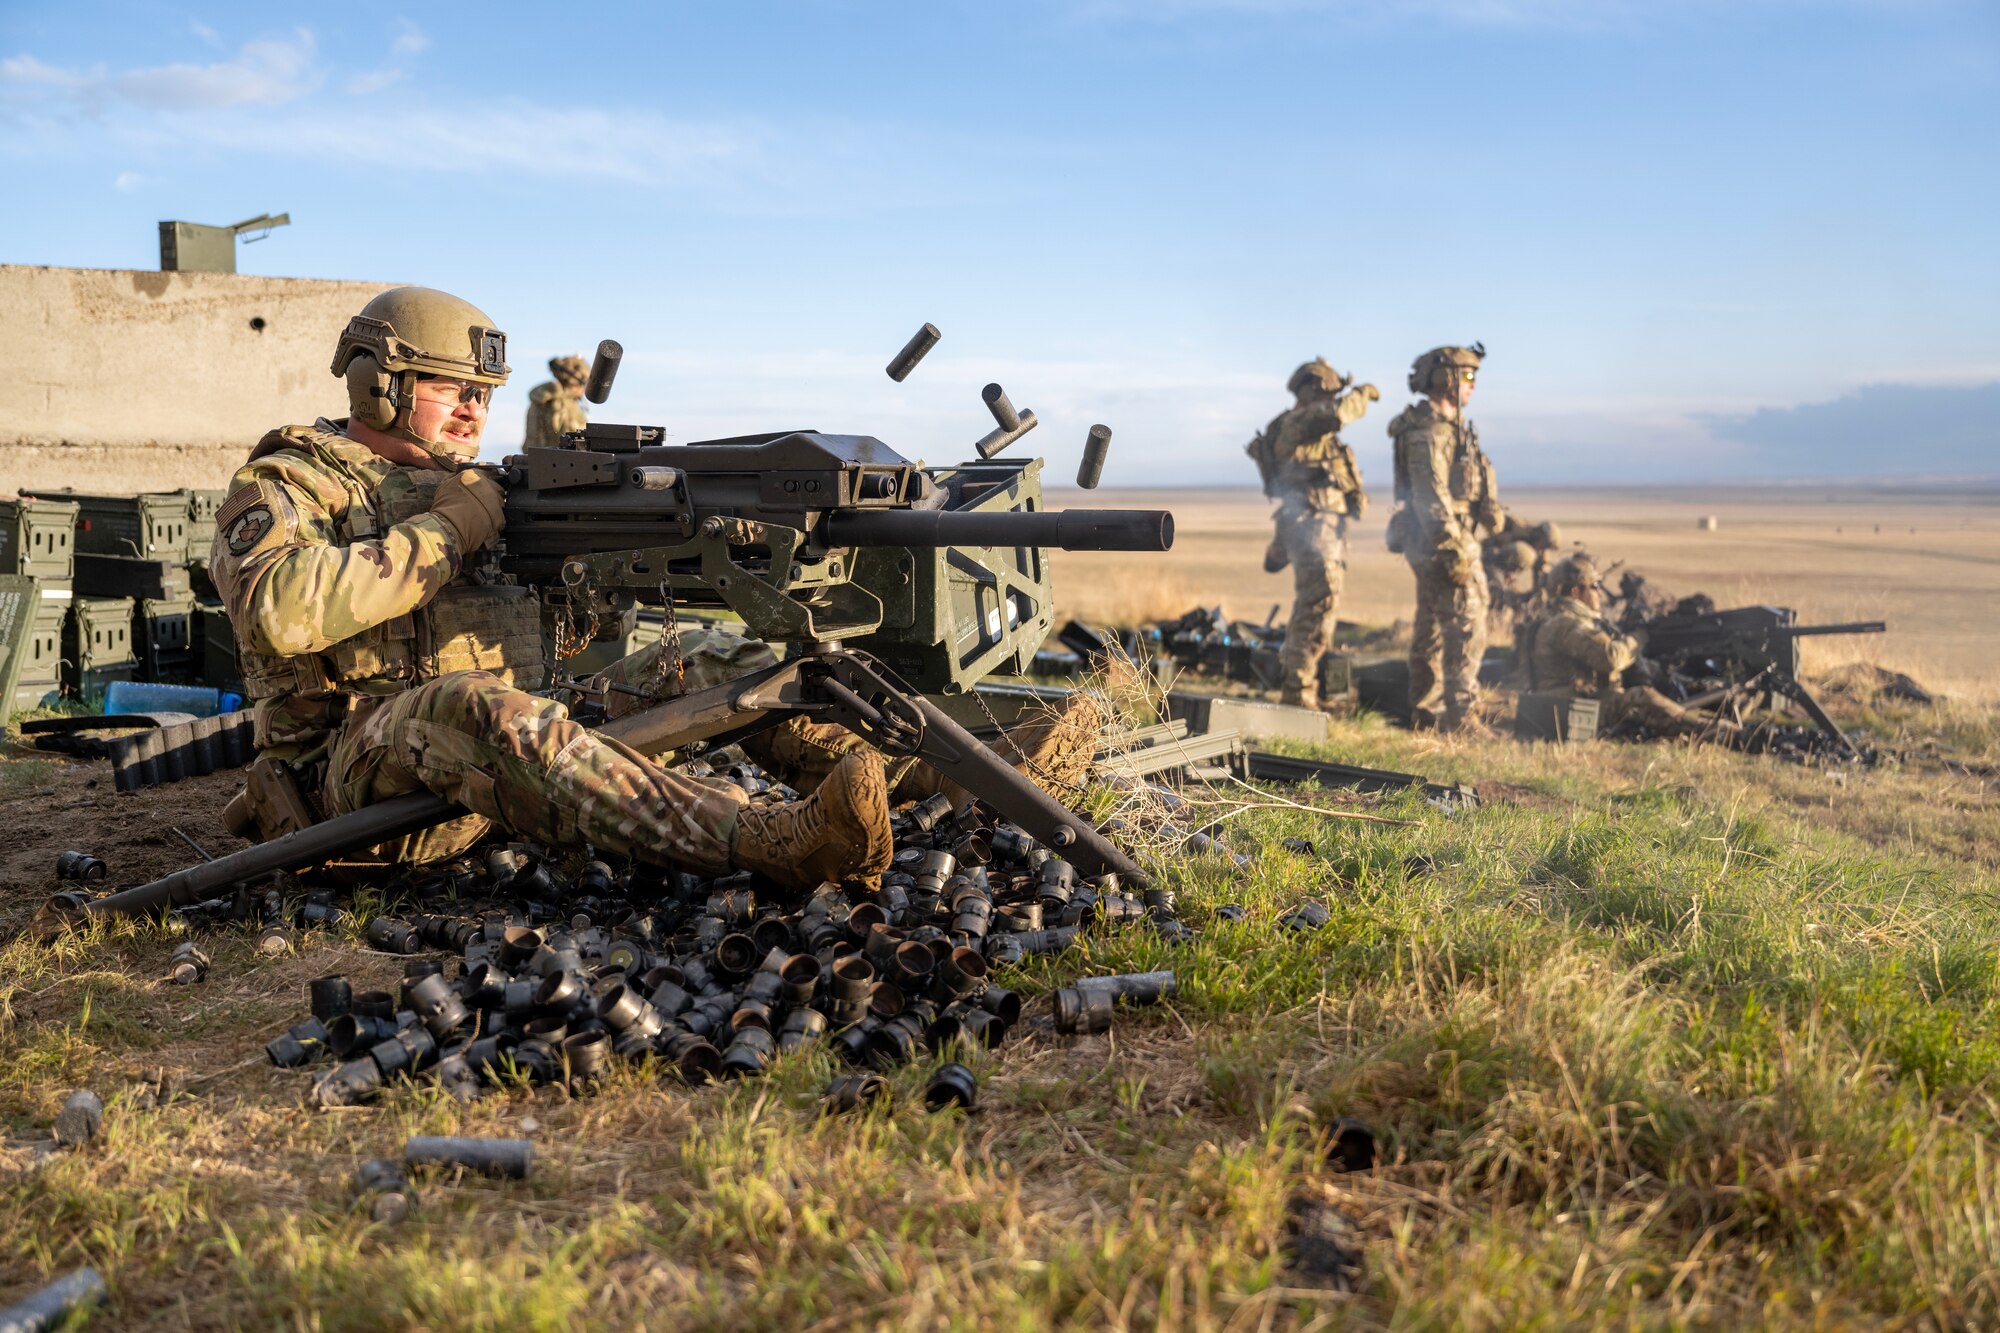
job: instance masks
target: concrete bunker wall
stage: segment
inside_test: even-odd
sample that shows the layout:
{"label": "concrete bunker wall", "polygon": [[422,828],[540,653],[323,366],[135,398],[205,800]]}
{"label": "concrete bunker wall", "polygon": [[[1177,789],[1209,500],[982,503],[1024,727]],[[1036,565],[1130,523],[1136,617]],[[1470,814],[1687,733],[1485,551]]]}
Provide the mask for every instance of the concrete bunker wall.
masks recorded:
{"label": "concrete bunker wall", "polygon": [[342,413],[345,393],[327,371],[334,340],[348,317],[389,284],[233,275],[0,265],[0,472],[0,495],[28,486],[128,492],[185,487],[221,487],[258,438],[272,427]]}

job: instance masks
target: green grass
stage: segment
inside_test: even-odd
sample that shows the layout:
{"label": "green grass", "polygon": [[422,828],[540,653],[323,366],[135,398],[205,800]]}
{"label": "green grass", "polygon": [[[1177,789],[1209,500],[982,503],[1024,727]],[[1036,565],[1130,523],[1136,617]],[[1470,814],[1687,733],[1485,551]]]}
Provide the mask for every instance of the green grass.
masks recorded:
{"label": "green grass", "polygon": [[[77,1263],[97,1263],[114,1286],[114,1326],[345,1328],[1142,1327],[1984,1327],[2000,1323],[2000,908],[2000,817],[1985,790],[1933,765],[1850,774],[1680,747],[1598,746],[1575,751],[1426,742],[1368,722],[1340,725],[1328,756],[1476,784],[1498,799],[1449,817],[1406,795],[1357,806],[1350,794],[1300,796],[1413,820],[1413,826],[1337,823],[1283,807],[1227,821],[1253,867],[1193,859],[1163,871],[1200,941],[1171,951],[1141,932],[1093,937],[1078,956],[1036,961],[1007,980],[1038,997],[1077,971],[1174,967],[1182,990],[1171,1006],[1126,1013],[1109,1037],[1065,1041],[1043,1032],[971,1059],[983,1080],[976,1114],[927,1116],[918,1097],[929,1063],[899,1073],[889,1112],[823,1121],[814,1103],[832,1068],[818,1051],[784,1062],[765,1080],[694,1093],[632,1068],[593,1100],[525,1090],[463,1106],[407,1090],[366,1111],[314,1115],[296,1106],[305,1079],[251,1063],[154,1104],[137,1092],[158,1067],[188,1079],[256,1056],[264,1038],[303,1011],[303,980],[343,967],[385,980],[394,961],[355,953],[352,937],[308,936],[301,957],[268,964],[227,936],[204,987],[155,983],[173,937],[128,923],[48,946],[26,936],[0,948],[0,1119],[17,1138],[42,1131],[70,1087],[93,1085],[111,1104],[101,1145],[0,1176],[0,1297]],[[529,1182],[427,1181],[418,1217],[397,1229],[370,1226],[347,1205],[348,1174],[417,1131],[531,1135],[542,1157]],[[1337,1209],[1359,1239],[1362,1271],[1348,1292],[1285,1264],[1288,1201]],[[1322,1162],[1318,1136],[1339,1115],[1370,1122],[1386,1153],[1379,1171],[1347,1176]],[[1275,923],[1306,896],[1330,907],[1330,925],[1300,936]],[[1212,920],[1231,901],[1250,911],[1238,925]]]}

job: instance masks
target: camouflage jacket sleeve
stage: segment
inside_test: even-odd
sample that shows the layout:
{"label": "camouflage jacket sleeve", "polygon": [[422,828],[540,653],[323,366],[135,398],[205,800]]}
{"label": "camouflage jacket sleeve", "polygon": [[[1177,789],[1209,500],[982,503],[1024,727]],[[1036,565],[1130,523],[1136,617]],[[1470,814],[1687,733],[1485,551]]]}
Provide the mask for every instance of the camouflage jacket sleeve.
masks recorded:
{"label": "camouflage jacket sleeve", "polygon": [[1401,471],[1407,476],[1410,504],[1430,528],[1448,532],[1457,529],[1450,473],[1454,434],[1451,424],[1430,412],[1412,411],[1397,418],[1402,426],[1395,439]]}
{"label": "camouflage jacket sleeve", "polygon": [[1637,659],[1636,640],[1612,632],[1599,621],[1568,614],[1555,614],[1539,631],[1538,640],[1546,645],[1547,650],[1604,683],[1611,682]]}
{"label": "camouflage jacket sleeve", "polygon": [[373,537],[341,544],[338,523],[350,500],[344,486],[302,454],[280,453],[261,458],[237,471],[231,491],[217,515],[217,532],[211,550],[211,570],[241,644],[253,651],[285,657],[317,652],[419,608],[458,573],[462,558],[450,529],[439,518],[422,513]]}
{"label": "camouflage jacket sleeve", "polygon": [[1334,409],[1337,429],[1361,418],[1366,412],[1371,401],[1367,395],[1351,389],[1339,398]]}
{"label": "camouflage jacket sleeve", "polygon": [[1473,456],[1472,461],[1476,479],[1471,500],[1471,511],[1476,523],[1490,533],[1500,531],[1506,520],[1505,512],[1497,497],[1497,481],[1490,457],[1479,448],[1475,436],[1469,443]]}

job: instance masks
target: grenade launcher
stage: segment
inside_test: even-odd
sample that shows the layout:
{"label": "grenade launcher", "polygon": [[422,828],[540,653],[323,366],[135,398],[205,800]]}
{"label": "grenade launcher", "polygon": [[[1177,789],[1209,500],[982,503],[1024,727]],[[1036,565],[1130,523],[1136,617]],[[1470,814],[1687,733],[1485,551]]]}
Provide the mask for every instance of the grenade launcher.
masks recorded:
{"label": "grenade launcher", "polygon": [[[595,627],[644,605],[733,611],[749,635],[789,649],[783,661],[721,685],[659,700],[599,729],[643,754],[689,753],[803,716],[839,723],[890,755],[917,755],[1090,876],[1111,872],[1143,885],[1145,874],[1097,828],[1005,762],[924,696],[968,691],[988,673],[1025,671],[1053,626],[1048,549],[1167,551],[1174,521],[1167,511],[1043,509],[1039,460],[999,461],[994,456],[1037,424],[1032,410],[1016,410],[997,384],[982,391],[997,428],[975,443],[976,460],[940,468],[916,465],[873,437],[793,431],[669,446],[660,427],[592,424],[553,448],[530,448],[505,460],[506,526],[497,564],[518,583],[536,589],[556,620]],[[58,908],[95,914],[157,911],[280,871],[306,868],[466,813],[436,795],[397,797],[101,899],[59,894]],[[623,350],[609,339],[599,347],[585,396],[604,402]],[[1078,481],[1090,489],[1101,471],[1111,432],[1092,427]],[[928,324],[887,368],[899,383],[938,337]]]}

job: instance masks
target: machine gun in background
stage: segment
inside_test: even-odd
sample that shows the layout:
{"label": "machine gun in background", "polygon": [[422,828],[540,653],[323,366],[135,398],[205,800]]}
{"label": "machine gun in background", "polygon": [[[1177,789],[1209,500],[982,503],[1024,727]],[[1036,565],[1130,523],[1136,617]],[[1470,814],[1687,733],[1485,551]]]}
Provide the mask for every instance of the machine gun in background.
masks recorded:
{"label": "machine gun in background", "polygon": [[1789,608],[1757,606],[1722,611],[1673,613],[1648,620],[1642,627],[1646,635],[1642,657],[1663,670],[1681,704],[1715,708],[1760,691],[1766,708],[1779,695],[1797,704],[1840,753],[1854,759],[1858,749],[1799,680],[1799,639],[1811,636],[1883,633],[1887,624],[1877,621],[1812,626],[1798,625],[1796,612]]}
{"label": "machine gun in background", "polygon": [[[966,692],[987,674],[1025,671],[1051,628],[1053,609],[1047,549],[1167,551],[1174,523],[1168,511],[1043,509],[1039,460],[999,461],[993,456],[1036,425],[1032,411],[1015,409],[997,384],[982,393],[997,428],[974,444],[977,460],[939,468],[916,465],[873,437],[794,431],[669,446],[660,427],[593,424],[556,447],[527,449],[504,463],[507,524],[493,565],[541,596],[561,651],[600,622],[647,604],[664,607],[669,627],[681,608],[722,608],[742,618],[746,634],[789,648],[784,661],[718,686],[664,699],[600,729],[642,753],[655,755],[726,743],[801,715],[841,724],[887,754],[919,757],[1090,876],[1111,872],[1143,885],[1145,874],[1096,827],[1023,776],[923,695]],[[397,798],[80,906],[93,914],[148,911],[198,900],[271,872],[303,868],[434,825],[465,812],[439,796]],[[608,339],[599,349],[585,396],[604,402],[623,350]],[[1099,425],[1090,431],[1078,484],[1095,487],[1111,432]],[[922,354],[921,335],[888,368],[898,382]]]}

